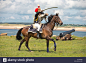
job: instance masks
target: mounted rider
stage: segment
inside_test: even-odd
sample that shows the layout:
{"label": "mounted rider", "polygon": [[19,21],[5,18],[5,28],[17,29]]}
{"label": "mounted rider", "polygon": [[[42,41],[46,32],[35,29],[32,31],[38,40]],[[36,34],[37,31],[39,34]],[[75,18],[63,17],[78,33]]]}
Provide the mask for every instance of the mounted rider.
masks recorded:
{"label": "mounted rider", "polygon": [[38,3],[38,8],[35,9],[36,14],[35,15],[34,21],[36,24],[37,20],[40,24],[43,19],[44,17],[46,22],[46,16],[48,16],[48,14],[46,12],[44,15],[43,9],[42,11],[39,4]]}
{"label": "mounted rider", "polygon": [[35,9],[36,14],[35,15],[34,22],[33,26],[32,24],[29,30],[28,31],[28,32],[32,32],[32,33],[34,32],[30,30],[31,28],[32,27],[34,26],[37,30],[38,33],[42,33],[42,26],[40,26],[41,24],[41,22],[43,19],[44,18],[46,22],[46,16],[48,16],[48,14],[46,13],[44,14],[42,9],[41,11],[40,5],[37,6],[39,7]]}

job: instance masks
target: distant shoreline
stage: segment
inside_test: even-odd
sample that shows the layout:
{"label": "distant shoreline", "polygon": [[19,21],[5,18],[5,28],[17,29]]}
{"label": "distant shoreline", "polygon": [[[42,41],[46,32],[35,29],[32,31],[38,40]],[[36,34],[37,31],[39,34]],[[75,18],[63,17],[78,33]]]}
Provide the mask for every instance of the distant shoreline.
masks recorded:
{"label": "distant shoreline", "polygon": [[[66,31],[70,30],[75,29],[75,31],[81,31],[86,32],[86,27],[69,27],[71,28],[63,27],[54,27],[54,30],[61,30]],[[29,25],[10,25],[6,26],[8,25],[3,26],[5,25],[0,25],[0,29],[19,29],[27,26],[31,26]]]}
{"label": "distant shoreline", "polygon": [[81,31],[86,32],[86,27],[73,27],[69,28],[63,27],[55,27],[54,30],[59,30],[66,31],[70,30],[75,29],[75,31]]}

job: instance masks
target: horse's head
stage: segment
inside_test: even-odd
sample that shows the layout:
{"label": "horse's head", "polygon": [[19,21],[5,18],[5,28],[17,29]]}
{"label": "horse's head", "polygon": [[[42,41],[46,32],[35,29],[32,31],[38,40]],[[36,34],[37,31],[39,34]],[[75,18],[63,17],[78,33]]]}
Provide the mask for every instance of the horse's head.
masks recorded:
{"label": "horse's head", "polygon": [[58,13],[55,13],[57,14],[53,16],[55,20],[55,23],[58,24],[62,25],[63,23],[58,15]]}

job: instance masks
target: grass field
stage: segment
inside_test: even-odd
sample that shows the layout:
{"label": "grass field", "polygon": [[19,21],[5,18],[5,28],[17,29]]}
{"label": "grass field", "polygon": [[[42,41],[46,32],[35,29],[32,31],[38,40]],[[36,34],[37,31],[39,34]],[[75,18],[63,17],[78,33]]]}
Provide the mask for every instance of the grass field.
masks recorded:
{"label": "grass field", "polygon": [[[16,40],[15,36],[0,36],[0,57],[86,57],[86,37],[80,37],[72,36],[74,39],[75,40],[61,41],[62,40],[56,41],[57,47],[56,51],[54,51],[54,43],[51,41],[50,40],[49,47],[49,51],[52,53],[47,53],[46,50],[46,40],[42,39],[43,40],[39,39],[31,38],[29,43],[30,49],[34,52],[29,52],[27,48],[25,47],[25,43],[21,46],[21,50],[19,52],[18,50],[18,46],[19,48],[20,41]],[[55,37],[51,37],[54,38],[55,40]]]}

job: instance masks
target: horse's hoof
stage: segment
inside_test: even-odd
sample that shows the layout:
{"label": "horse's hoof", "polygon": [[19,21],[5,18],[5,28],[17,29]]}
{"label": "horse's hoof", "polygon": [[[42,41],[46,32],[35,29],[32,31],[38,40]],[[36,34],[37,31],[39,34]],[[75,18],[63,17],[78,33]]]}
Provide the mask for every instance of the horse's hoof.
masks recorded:
{"label": "horse's hoof", "polygon": [[18,49],[19,51],[21,50],[19,49]]}
{"label": "horse's hoof", "polygon": [[56,48],[54,48],[54,51],[56,51]]}
{"label": "horse's hoof", "polygon": [[50,53],[52,52],[48,52],[46,53]]}

